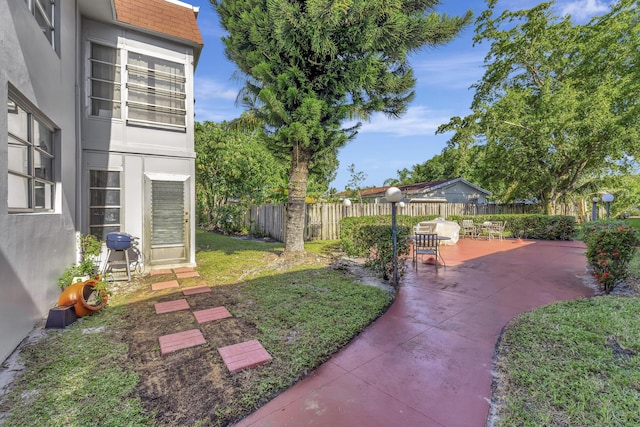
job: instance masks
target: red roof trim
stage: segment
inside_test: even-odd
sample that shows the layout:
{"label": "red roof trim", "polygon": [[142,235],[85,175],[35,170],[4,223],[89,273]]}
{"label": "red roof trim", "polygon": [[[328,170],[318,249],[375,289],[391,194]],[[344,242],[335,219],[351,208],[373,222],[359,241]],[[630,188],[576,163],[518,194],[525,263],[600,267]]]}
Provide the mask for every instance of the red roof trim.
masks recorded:
{"label": "red roof trim", "polygon": [[163,0],[114,0],[117,21],[126,24],[153,32],[163,34],[188,41],[199,46],[203,46],[203,41],[196,20],[196,14],[193,8],[190,8]]}

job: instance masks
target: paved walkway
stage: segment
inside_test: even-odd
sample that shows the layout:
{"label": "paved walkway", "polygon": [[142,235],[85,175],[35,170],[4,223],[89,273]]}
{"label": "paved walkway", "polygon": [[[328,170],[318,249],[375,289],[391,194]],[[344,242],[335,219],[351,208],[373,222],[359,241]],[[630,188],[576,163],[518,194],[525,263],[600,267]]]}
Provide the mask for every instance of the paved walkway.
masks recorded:
{"label": "paved walkway", "polygon": [[437,271],[432,265],[420,265],[417,272],[409,265],[393,307],[345,348],[307,378],[298,383],[240,422],[236,426],[284,427],[289,426],[363,426],[372,427],[485,426],[488,413],[492,379],[491,372],[495,344],[504,325],[519,313],[559,300],[566,300],[591,295],[592,290],[582,284],[581,277],[585,272],[584,246],[578,242],[564,242],[496,240],[489,241],[461,240],[457,245],[443,247],[442,253],[448,266]]}

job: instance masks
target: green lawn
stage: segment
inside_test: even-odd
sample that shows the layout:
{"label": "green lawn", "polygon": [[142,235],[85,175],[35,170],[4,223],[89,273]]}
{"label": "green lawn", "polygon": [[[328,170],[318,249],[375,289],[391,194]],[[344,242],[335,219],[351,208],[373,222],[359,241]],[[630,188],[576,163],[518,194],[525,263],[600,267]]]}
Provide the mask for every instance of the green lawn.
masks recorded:
{"label": "green lawn", "polygon": [[[497,377],[499,381],[495,397],[498,403],[496,426],[640,426],[640,310],[640,297],[600,296],[593,298],[553,304],[519,316],[506,328],[498,348]],[[629,279],[640,283],[640,251],[637,251],[629,267]],[[640,229],[640,219],[631,219],[632,226]]]}
{"label": "green lawn", "polygon": [[640,230],[640,218],[629,218],[624,221],[626,222],[633,227],[639,230]]}
{"label": "green lawn", "polygon": [[[150,279],[146,279],[130,292],[113,295],[107,308],[62,330],[52,330],[39,343],[27,345],[22,353],[27,369],[17,379],[11,392],[0,400],[0,412],[11,412],[2,427],[39,425],[69,426],[227,425],[248,413],[322,363],[386,310],[393,298],[387,292],[375,287],[357,284],[345,272],[331,268],[329,255],[336,250],[336,242],[315,242],[309,246],[310,256],[292,261],[279,256],[283,249],[283,244],[242,240],[199,231],[196,236],[199,279],[213,288],[213,296],[225,299],[225,305],[233,314],[233,331],[259,340],[273,358],[272,363],[234,375],[222,369],[216,384],[226,391],[196,414],[202,418],[189,423],[172,420],[173,414],[161,404],[144,399],[138,392],[141,384],[150,380],[144,372],[154,372],[158,360],[180,366],[180,352],[161,357],[156,337],[152,334],[148,348],[132,348],[128,343],[147,328],[157,328],[160,322],[173,322],[172,317],[152,318],[153,305],[158,299],[149,289]],[[215,344],[201,346],[200,361],[210,360],[212,366],[219,370],[220,363]],[[196,388],[192,395],[184,396],[184,386],[179,398],[186,399],[182,406],[196,408],[198,402],[210,398]],[[160,375],[174,370],[160,366]],[[161,299],[174,298],[169,289]],[[172,394],[172,386],[162,392]],[[175,381],[182,380],[177,370]],[[183,327],[169,323],[168,328]]]}
{"label": "green lawn", "polygon": [[[328,268],[330,256],[338,250],[336,242],[314,242],[306,246],[311,256],[295,263],[281,262],[282,244],[240,240],[209,233],[197,232],[198,271],[213,286],[219,286],[236,301],[232,305],[233,315],[255,328],[256,337],[274,357],[273,363],[254,371],[250,379],[244,374],[231,377],[239,391],[210,411],[199,425],[226,425],[301,377],[327,358],[385,310],[392,298],[381,289],[355,284],[342,272]],[[640,426],[640,297],[607,296],[550,305],[519,316],[507,327],[499,344],[496,370],[499,381],[496,397],[499,403],[495,426]],[[142,325],[131,323],[127,313],[140,302],[135,298],[150,298],[148,294],[114,294],[107,309],[72,325],[63,331],[51,331],[45,339],[25,347],[22,353],[28,369],[16,380],[14,389],[0,400],[0,410],[11,414],[2,427],[33,425],[64,426],[136,426],[169,425],[159,421],[162,409],[150,411],[136,391],[142,379],[129,360],[136,349],[130,349],[124,336]],[[630,267],[630,275],[640,279],[640,255],[638,251]]]}
{"label": "green lawn", "polygon": [[640,297],[604,297],[555,304],[521,315],[506,329],[499,346],[498,377],[501,381],[498,390],[502,397],[496,426],[640,426],[640,315]]}

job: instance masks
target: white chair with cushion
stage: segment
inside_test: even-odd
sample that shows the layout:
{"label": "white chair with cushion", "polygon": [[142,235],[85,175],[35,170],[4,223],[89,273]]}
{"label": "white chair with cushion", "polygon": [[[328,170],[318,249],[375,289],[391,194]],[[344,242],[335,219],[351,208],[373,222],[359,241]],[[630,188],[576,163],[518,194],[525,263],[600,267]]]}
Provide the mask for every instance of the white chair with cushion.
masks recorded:
{"label": "white chair with cushion", "polygon": [[414,226],[414,234],[431,234],[436,233],[436,224],[435,224],[431,222],[421,222]]}
{"label": "white chair with cushion", "polygon": [[440,259],[446,268],[445,260],[443,259],[439,249],[439,242],[438,235],[430,233],[431,234],[415,234],[413,241],[413,263],[417,271],[419,262],[418,256],[423,255],[430,255],[434,256],[436,269],[439,267],[438,259]]}

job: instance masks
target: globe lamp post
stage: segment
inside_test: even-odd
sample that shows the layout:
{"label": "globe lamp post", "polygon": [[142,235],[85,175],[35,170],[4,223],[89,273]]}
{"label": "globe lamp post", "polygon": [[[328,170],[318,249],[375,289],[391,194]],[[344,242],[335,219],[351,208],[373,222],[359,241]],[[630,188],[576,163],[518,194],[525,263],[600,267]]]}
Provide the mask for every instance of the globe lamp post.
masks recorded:
{"label": "globe lamp post", "polygon": [[396,187],[390,187],[385,191],[385,196],[386,200],[392,204],[392,236],[393,252],[392,256],[393,262],[393,282],[394,286],[398,287],[398,278],[397,255],[397,239],[396,220],[397,208],[396,204],[401,201],[402,197],[402,193],[400,189]]}
{"label": "globe lamp post", "polygon": [[348,217],[349,211],[350,206],[351,208],[352,203],[350,199],[344,199],[343,201],[343,205],[345,209],[345,217]]}
{"label": "globe lamp post", "polygon": [[610,205],[612,201],[613,203],[614,197],[612,194],[606,193],[602,195],[602,201],[605,202],[606,206],[606,216],[608,220],[610,217]]}

